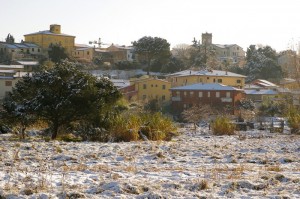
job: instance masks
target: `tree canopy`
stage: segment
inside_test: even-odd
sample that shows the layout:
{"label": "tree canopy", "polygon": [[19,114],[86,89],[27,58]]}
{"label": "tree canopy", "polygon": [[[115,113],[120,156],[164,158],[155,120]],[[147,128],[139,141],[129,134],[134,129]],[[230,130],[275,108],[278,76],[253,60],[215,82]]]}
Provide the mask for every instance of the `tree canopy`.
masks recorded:
{"label": "tree canopy", "polygon": [[66,52],[65,48],[58,44],[51,44],[49,47],[49,49],[48,54],[51,61],[55,63],[58,63],[67,58],[68,58],[68,56]]}
{"label": "tree canopy", "polygon": [[8,44],[9,43],[13,44],[15,41],[14,37],[10,34],[8,34],[5,40]]}
{"label": "tree canopy", "polygon": [[256,48],[256,46],[252,45],[248,48],[247,47],[246,58],[245,72],[244,74],[248,76],[248,81],[251,81],[255,79],[263,79],[276,81],[282,78],[283,76],[283,72],[281,68],[278,64],[277,62],[276,51],[271,48],[270,46],[266,46],[261,48]]}
{"label": "tree canopy", "polygon": [[59,127],[60,127],[74,121],[85,120],[98,120],[101,114],[108,114],[104,111],[109,111],[109,108],[119,99],[121,95],[117,89],[110,81],[104,78],[99,79],[89,74],[80,71],[71,63],[63,60],[60,64],[56,64],[53,68],[35,73],[31,76],[27,75],[15,85],[15,87],[5,100],[3,106],[8,113],[22,112],[22,117],[27,116],[23,119],[31,118],[33,117],[28,117],[32,115],[49,123],[52,134],[52,139],[55,139],[57,135]]}
{"label": "tree canopy", "polygon": [[147,72],[149,76],[151,63],[154,59],[164,60],[168,60],[171,54],[170,53],[170,44],[164,39],[157,37],[145,36],[136,41],[132,42],[134,48],[136,53],[139,55],[139,59],[143,59],[146,61],[147,65]]}

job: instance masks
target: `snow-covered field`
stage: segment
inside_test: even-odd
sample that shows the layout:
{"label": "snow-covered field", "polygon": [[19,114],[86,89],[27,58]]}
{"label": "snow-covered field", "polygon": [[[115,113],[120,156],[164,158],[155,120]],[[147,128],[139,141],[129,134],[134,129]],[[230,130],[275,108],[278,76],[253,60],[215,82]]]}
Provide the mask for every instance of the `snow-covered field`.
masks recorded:
{"label": "snow-covered field", "polygon": [[276,198],[300,198],[300,135],[272,134],[262,131],[253,131],[241,132],[234,136],[212,136],[207,129],[199,129],[196,134],[188,129],[181,129],[182,134],[169,142],[161,142],[146,141],[125,143],[95,143],[91,142],[71,143],[54,141],[46,142],[41,140],[20,142],[16,141],[9,141],[9,135],[0,135],[0,199],[7,198],[28,198],[32,199],[69,198],[146,198],[150,199],[163,198]]}

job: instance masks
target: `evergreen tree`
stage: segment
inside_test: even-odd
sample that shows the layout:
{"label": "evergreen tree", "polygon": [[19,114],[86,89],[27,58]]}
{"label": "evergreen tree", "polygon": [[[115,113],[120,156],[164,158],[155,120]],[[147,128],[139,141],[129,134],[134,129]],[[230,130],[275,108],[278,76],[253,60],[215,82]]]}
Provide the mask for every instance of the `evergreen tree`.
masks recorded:
{"label": "evergreen tree", "polygon": [[283,72],[281,68],[278,64],[277,62],[276,51],[274,50],[269,46],[257,49],[254,45],[251,45],[247,50],[246,60],[247,62],[245,66],[245,75],[247,75],[247,81],[251,81],[255,79],[264,79],[273,81],[277,81],[283,77]]}
{"label": "evergreen tree", "polygon": [[56,138],[60,127],[74,121],[91,121],[96,125],[100,124],[99,120],[107,115],[110,110],[110,107],[119,99],[121,95],[117,89],[109,80],[103,78],[99,80],[95,77],[89,74],[80,71],[68,61],[62,61],[61,63],[56,65],[47,71],[36,72],[31,76],[28,75],[18,82],[12,92],[6,99],[4,104],[4,109],[9,113],[13,114],[19,110],[22,110],[22,115],[25,117],[34,116],[49,122],[50,127],[52,134],[52,139]]}
{"label": "evergreen tree", "polygon": [[14,37],[9,33],[6,38],[6,40],[5,38],[6,43],[11,43],[12,45],[15,41]]}
{"label": "evergreen tree", "polygon": [[68,58],[68,56],[66,52],[65,48],[58,44],[50,44],[48,52],[49,57],[51,61],[55,63],[59,63],[63,60]]}
{"label": "evergreen tree", "polygon": [[161,61],[159,62],[164,62],[169,59],[170,55],[170,45],[167,41],[167,40],[157,37],[148,37],[146,36],[141,38],[137,41],[132,42],[135,52],[140,56],[139,59],[145,59],[145,60],[147,64],[147,73],[149,76],[151,63],[155,59]]}

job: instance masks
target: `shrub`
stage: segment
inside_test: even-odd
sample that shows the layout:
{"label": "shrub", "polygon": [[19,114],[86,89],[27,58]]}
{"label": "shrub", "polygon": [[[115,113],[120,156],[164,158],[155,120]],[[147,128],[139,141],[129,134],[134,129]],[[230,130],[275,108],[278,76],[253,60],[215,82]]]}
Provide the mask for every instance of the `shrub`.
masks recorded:
{"label": "shrub", "polygon": [[288,112],[287,119],[288,117],[288,123],[291,129],[291,133],[295,133],[299,134],[300,132],[300,113],[294,108],[290,108]]}
{"label": "shrub", "polygon": [[212,122],[211,127],[212,131],[214,135],[233,135],[234,133],[235,125],[232,123],[230,121],[227,117],[221,116],[216,118],[215,121]]}

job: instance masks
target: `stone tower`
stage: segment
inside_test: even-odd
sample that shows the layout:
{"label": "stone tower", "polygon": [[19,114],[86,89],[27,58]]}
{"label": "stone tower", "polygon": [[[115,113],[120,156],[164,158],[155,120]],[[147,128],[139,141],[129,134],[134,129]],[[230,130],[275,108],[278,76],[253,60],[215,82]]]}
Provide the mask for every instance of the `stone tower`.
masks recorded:
{"label": "stone tower", "polygon": [[61,34],[61,26],[57,24],[51,24],[50,27],[50,32],[54,33],[55,34]]}
{"label": "stone tower", "polygon": [[212,44],[212,33],[209,33],[205,32],[207,33],[202,33],[202,45],[207,45],[205,46],[210,45]]}

